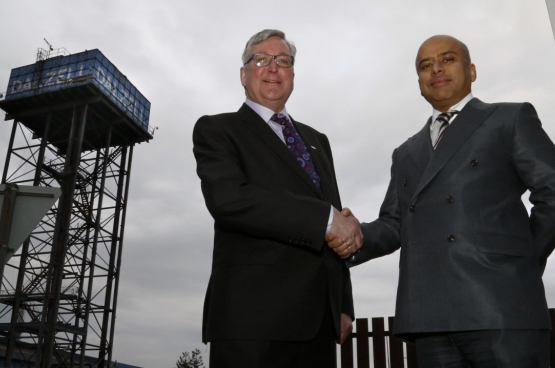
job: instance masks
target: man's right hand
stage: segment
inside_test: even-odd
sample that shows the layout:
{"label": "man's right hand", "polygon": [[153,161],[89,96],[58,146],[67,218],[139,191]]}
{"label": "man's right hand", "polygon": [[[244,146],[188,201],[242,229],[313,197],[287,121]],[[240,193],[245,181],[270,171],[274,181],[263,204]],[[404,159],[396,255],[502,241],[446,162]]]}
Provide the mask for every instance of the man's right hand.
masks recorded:
{"label": "man's right hand", "polygon": [[363,237],[359,221],[347,207],[341,213],[336,209],[334,207],[334,216],[330,232],[326,237],[328,244],[340,257],[344,259],[348,258],[362,247]]}

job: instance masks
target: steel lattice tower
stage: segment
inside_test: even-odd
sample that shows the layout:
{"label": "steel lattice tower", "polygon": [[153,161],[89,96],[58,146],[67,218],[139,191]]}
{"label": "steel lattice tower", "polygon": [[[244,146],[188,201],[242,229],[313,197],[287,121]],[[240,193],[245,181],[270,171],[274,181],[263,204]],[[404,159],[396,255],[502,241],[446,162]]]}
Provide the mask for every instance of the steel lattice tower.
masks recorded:
{"label": "steel lattice tower", "polygon": [[0,290],[0,334],[7,338],[6,366],[17,363],[27,367],[111,367],[119,278],[134,144],[153,139],[152,132],[148,127],[150,104],[130,82],[97,50],[71,55],[56,54],[39,49],[37,63],[12,70],[7,94],[0,106],[6,113],[6,120],[14,120],[1,183],[54,187],[62,188],[62,196],[6,266]]}

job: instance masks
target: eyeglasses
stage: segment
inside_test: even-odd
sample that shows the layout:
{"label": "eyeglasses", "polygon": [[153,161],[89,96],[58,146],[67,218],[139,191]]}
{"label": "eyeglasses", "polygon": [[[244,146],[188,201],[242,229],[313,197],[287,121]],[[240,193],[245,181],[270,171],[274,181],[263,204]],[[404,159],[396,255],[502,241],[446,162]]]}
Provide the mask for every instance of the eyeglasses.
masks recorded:
{"label": "eyeglasses", "polygon": [[252,59],[256,66],[263,67],[268,66],[271,62],[272,59],[275,59],[277,66],[285,68],[289,68],[293,66],[294,62],[294,57],[289,55],[277,55],[257,54],[253,54],[245,63],[246,66]]}

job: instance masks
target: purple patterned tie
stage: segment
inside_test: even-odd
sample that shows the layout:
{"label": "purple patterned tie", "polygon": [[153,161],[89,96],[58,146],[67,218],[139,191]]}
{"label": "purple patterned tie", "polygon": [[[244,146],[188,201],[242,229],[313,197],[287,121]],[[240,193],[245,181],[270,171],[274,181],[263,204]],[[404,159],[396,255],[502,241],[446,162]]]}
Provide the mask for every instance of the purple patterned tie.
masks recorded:
{"label": "purple patterned tie", "polygon": [[286,115],[280,113],[272,115],[271,120],[281,125],[287,147],[292,153],[318,189],[320,193],[320,197],[323,198],[323,192],[319,176],[309,153],[302,139]]}

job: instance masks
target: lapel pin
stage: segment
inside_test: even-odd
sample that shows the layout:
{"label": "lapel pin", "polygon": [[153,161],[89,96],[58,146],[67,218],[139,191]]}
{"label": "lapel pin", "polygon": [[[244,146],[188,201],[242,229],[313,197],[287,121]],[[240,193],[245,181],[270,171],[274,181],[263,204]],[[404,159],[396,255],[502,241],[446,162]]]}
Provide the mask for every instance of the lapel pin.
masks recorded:
{"label": "lapel pin", "polygon": [[315,150],[316,150],[316,147],[312,146],[310,147]]}

